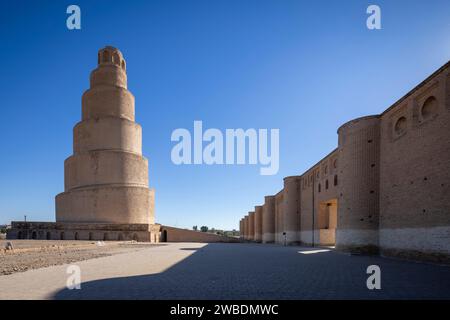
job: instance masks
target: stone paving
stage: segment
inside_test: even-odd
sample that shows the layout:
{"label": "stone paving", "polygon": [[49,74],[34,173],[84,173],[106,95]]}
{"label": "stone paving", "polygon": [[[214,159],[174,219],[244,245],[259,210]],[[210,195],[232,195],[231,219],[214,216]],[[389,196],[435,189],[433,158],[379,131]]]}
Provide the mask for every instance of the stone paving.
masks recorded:
{"label": "stone paving", "polygon": [[[298,252],[312,248],[286,247],[275,245],[214,243],[210,244],[188,243],[171,243],[164,246],[154,247],[137,251],[89,260],[76,263],[81,267],[82,279],[81,290],[67,290],[65,286],[68,275],[66,273],[67,265],[44,268],[6,276],[0,276],[0,299],[450,299],[450,267],[430,264],[403,261],[371,256],[354,256],[332,251],[304,255]],[[378,265],[381,269],[381,290],[368,290],[366,284],[367,277],[366,270],[369,265]]]}

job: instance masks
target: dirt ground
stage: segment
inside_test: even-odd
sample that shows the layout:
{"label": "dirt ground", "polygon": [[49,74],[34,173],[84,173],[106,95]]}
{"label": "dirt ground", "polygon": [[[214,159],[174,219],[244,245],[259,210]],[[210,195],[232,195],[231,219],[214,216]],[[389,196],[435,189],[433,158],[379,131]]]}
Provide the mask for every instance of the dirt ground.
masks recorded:
{"label": "dirt ground", "polygon": [[[75,262],[123,253],[131,252],[158,245],[149,243],[123,242],[108,241],[104,242],[89,241],[51,240],[0,240],[0,275],[5,275],[19,272],[23,272],[30,269],[36,269],[56,265],[66,264]],[[13,250],[4,250],[7,242],[11,242],[13,246]]]}

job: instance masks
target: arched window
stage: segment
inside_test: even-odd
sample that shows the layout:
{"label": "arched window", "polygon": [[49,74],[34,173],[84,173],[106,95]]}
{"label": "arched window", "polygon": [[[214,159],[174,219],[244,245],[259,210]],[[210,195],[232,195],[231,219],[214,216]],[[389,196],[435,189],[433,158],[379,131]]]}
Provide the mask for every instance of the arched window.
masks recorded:
{"label": "arched window", "polygon": [[121,63],[120,58],[117,52],[116,51],[113,55],[113,63],[119,65],[120,67]]}
{"label": "arched window", "polygon": [[327,178],[325,185],[326,185],[326,189],[330,188],[329,187],[329,183]]}
{"label": "arched window", "polygon": [[321,190],[321,185],[319,182],[318,187],[318,191],[320,194]]}
{"label": "arched window", "polygon": [[125,70],[126,70],[126,67],[125,62],[126,61],[122,60],[121,65],[122,69]]}
{"label": "arched window", "polygon": [[423,119],[426,120],[431,118],[438,113],[438,103],[437,99],[433,96],[432,96],[428,98],[424,103],[421,110],[421,114]]}
{"label": "arched window", "polygon": [[407,121],[405,117],[400,117],[395,124],[394,128],[395,132],[399,135],[404,133],[406,130],[407,125]]}
{"label": "arched window", "polygon": [[334,177],[334,186],[337,186],[338,184],[338,177],[336,174]]}
{"label": "arched window", "polygon": [[106,49],[103,53],[103,62],[110,62],[110,56],[109,51],[106,51]]}

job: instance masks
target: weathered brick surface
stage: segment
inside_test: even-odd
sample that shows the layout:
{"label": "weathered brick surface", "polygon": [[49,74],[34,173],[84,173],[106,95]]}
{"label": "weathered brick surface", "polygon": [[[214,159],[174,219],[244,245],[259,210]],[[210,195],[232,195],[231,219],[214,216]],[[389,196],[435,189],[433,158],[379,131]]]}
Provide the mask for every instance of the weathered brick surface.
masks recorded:
{"label": "weathered brick surface", "polygon": [[283,223],[284,223],[282,232],[286,232],[286,244],[292,244],[299,243],[300,241],[299,237],[300,223],[300,188],[301,176],[292,176],[284,178],[283,199]]}
{"label": "weathered brick surface", "polygon": [[184,229],[167,226],[161,226],[161,232],[165,234],[165,238],[166,242],[187,242],[185,241],[194,242],[206,242],[210,243],[215,242],[238,242],[239,240],[238,238],[228,237],[215,234],[198,231]]}
{"label": "weathered brick surface", "polygon": [[[382,115],[381,135],[382,139],[381,149],[380,200],[380,242],[385,252],[398,252],[403,249],[414,252],[421,252],[425,254],[450,254],[450,111],[449,107],[450,79],[447,69],[430,79]],[[424,117],[422,108],[429,99],[435,99],[435,110],[430,116]],[[395,133],[395,123],[403,116],[406,120],[406,128],[401,134]]]}
{"label": "weathered brick surface", "polygon": [[249,215],[245,216],[244,221],[244,239],[247,240],[249,239],[249,216],[247,216]]}
{"label": "weathered brick surface", "polygon": [[262,230],[263,230],[262,241],[264,243],[269,243],[274,242],[275,238],[274,236],[275,232],[275,197],[271,196],[265,196],[264,200],[265,200],[263,207]]}
{"label": "weathered brick surface", "polygon": [[248,239],[250,240],[254,240],[255,232],[255,212],[253,211],[248,213]]}
{"label": "weathered brick surface", "polygon": [[284,238],[283,234],[284,230],[284,212],[283,208],[284,202],[283,196],[284,194],[284,190],[279,191],[275,196],[275,242],[278,243],[284,243]]}
{"label": "weathered brick surface", "polygon": [[261,242],[262,240],[262,206],[255,206],[255,214],[254,218],[255,226],[254,225],[255,230],[255,234],[254,239],[256,242]]}
{"label": "weathered brick surface", "polygon": [[339,186],[339,201],[338,218],[337,247],[359,246],[378,247],[378,233],[371,230],[378,230],[379,218],[379,187],[380,127],[380,116],[370,116],[353,120],[340,127],[338,131],[339,137],[339,175],[341,182]]}
{"label": "weathered brick surface", "polygon": [[126,224],[90,223],[77,223],[45,222],[17,222],[13,221],[10,230],[8,230],[8,239],[26,239],[49,240],[114,240],[119,241],[130,240],[150,242],[159,242],[160,225],[156,224]]}
{"label": "weathered brick surface", "polygon": [[[376,253],[412,258],[421,260],[450,261],[450,72],[449,62],[381,114],[354,119],[341,126],[338,131],[338,148],[332,152],[300,176],[285,178],[284,188],[274,196],[275,200],[274,230],[276,243],[284,243],[284,231],[292,240],[296,237],[304,244],[327,244],[335,239],[336,246],[341,250]],[[263,228],[270,223],[263,219]],[[298,192],[294,191],[298,182]],[[333,216],[337,209],[337,219]]]}

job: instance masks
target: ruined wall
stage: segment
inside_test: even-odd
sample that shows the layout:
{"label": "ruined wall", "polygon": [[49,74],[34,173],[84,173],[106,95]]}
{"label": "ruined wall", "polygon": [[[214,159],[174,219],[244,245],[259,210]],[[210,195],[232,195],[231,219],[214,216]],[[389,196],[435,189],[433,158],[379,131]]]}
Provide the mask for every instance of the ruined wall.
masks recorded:
{"label": "ruined wall", "polygon": [[265,196],[262,214],[262,243],[271,243],[275,241],[275,196]]}
{"label": "ruined wall", "polygon": [[382,114],[381,119],[380,225],[380,245],[382,254],[424,259],[436,261],[450,261],[450,83],[449,68],[447,66],[425,81],[408,95]]}

